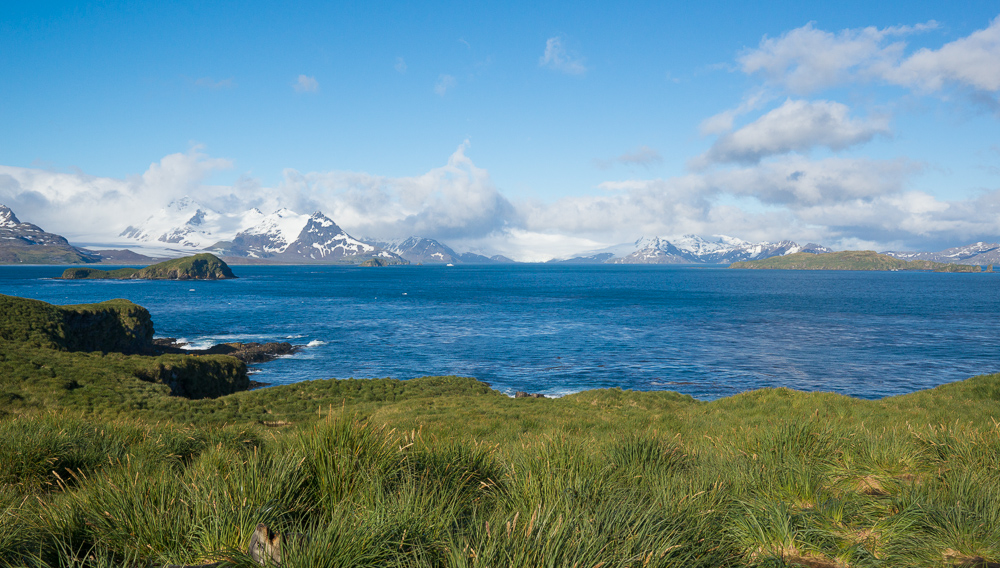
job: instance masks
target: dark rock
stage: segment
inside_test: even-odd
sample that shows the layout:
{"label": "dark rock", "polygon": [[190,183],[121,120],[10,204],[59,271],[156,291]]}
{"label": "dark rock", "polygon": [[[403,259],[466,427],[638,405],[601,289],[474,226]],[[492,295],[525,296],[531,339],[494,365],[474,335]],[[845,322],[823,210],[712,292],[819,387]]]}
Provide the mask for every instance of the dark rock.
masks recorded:
{"label": "dark rock", "polygon": [[160,353],[169,353],[193,355],[228,355],[236,358],[248,364],[269,362],[281,356],[295,353],[301,350],[301,346],[293,345],[287,342],[249,343],[229,343],[219,344],[206,349],[182,349],[187,343],[178,342],[175,338],[155,338],[152,343]]}
{"label": "dark rock", "polygon": [[514,398],[548,398],[544,395],[539,393],[529,393],[521,391],[516,391]]}

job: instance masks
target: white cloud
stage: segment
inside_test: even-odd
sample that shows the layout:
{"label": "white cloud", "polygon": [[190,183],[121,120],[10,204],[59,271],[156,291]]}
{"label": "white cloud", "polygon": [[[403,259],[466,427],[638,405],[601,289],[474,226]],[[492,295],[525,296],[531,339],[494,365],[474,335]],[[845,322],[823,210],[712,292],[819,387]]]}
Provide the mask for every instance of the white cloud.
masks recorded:
{"label": "white cloud", "polygon": [[434,85],[434,92],[442,97],[451,89],[458,84],[454,76],[443,74],[439,76],[437,83]]}
{"label": "white cloud", "polygon": [[1000,91],[1000,17],[996,17],[986,29],[976,31],[968,36],[949,43],[936,50],[924,49],[919,50],[893,68],[886,70],[884,75],[887,80],[901,85],[919,88],[928,91],[937,91],[950,84],[957,84],[988,92]]}
{"label": "white cloud", "polygon": [[64,173],[33,169],[0,166],[0,202],[9,206],[26,220],[39,225],[44,229],[80,240],[91,241],[113,238],[130,223],[142,220],[152,212],[173,200],[188,195],[210,198],[214,195],[230,193],[232,188],[205,187],[203,180],[214,172],[231,168],[233,164],[228,160],[210,157],[202,152],[200,147],[194,147],[189,152],[168,155],[158,162],[152,163],[143,174],[121,179],[90,176],[82,173]]}
{"label": "white cloud", "polygon": [[394,67],[395,70],[400,73],[406,73],[408,67],[405,61],[402,57],[397,57]]}
{"label": "white cloud", "polygon": [[546,45],[544,53],[539,59],[539,66],[544,67],[564,73],[574,75],[583,75],[587,70],[584,60],[580,57],[574,54],[568,52],[562,43],[562,39],[559,36],[550,38],[546,41]]}
{"label": "white cloud", "polygon": [[288,169],[279,191],[294,210],[323,210],[344,227],[358,234],[385,237],[404,237],[416,235],[440,238],[479,238],[498,230],[516,218],[514,209],[493,184],[488,172],[476,166],[465,154],[468,145],[466,141],[450,156],[446,165],[414,177],[389,178],[356,172],[299,173]]}
{"label": "white cloud", "polygon": [[810,160],[804,157],[791,155],[750,167],[732,169],[711,173],[704,177],[707,184],[718,192],[753,197],[765,204],[785,206],[794,209],[811,206],[870,200],[882,196],[902,193],[909,178],[920,171],[920,165],[902,159],[884,160],[829,158],[822,160]]}
{"label": "white cloud", "polygon": [[757,89],[747,96],[744,99],[736,108],[724,111],[706,119],[699,125],[699,130],[702,135],[706,135],[719,134],[731,130],[735,119],[751,111],[761,108],[771,97],[767,92],[762,89]]}
{"label": "white cloud", "polygon": [[296,82],[293,85],[294,90],[299,93],[318,92],[319,88],[318,82],[314,77],[303,75],[299,75]]}
{"label": "white cloud", "polygon": [[988,93],[1000,92],[1000,16],[985,28],[935,49],[923,48],[907,56],[906,43],[897,39],[911,34],[937,28],[936,22],[880,29],[872,27],[845,30],[835,33],[815,29],[812,22],[776,38],[763,38],[757,48],[745,50],[737,59],[745,73],[763,75],[770,83],[781,86],[794,93],[803,94],[843,84],[878,80],[927,92],[936,92],[953,86]]}
{"label": "white cloud", "polygon": [[118,179],[0,166],[0,202],[11,206],[21,219],[80,242],[111,242],[126,225],[138,223],[171,201],[186,195],[221,213],[236,213],[256,206],[267,213],[284,206],[300,212],[322,211],[355,236],[392,237],[429,236],[463,250],[472,248],[481,253],[500,253],[519,260],[541,260],[633,241],[641,235],[726,234],[749,240],[792,239],[801,242],[819,242],[833,247],[893,243],[893,248],[920,248],[922,243],[946,243],[950,246],[978,240],[995,240],[1000,233],[1000,188],[969,200],[946,201],[908,188],[913,177],[920,173],[921,165],[909,161],[833,158],[814,160],[795,154],[767,159],[753,165],[663,179],[608,181],[600,186],[607,191],[601,195],[568,197],[552,202],[508,200],[494,184],[488,171],[473,164],[465,142],[440,166],[410,177],[388,177],[352,171],[308,172],[285,170],[283,181],[271,188],[243,175],[231,185],[205,185],[207,177],[232,165],[228,160],[210,157],[198,148],[164,157],[139,175]]}
{"label": "white cloud", "polygon": [[806,151],[818,146],[839,150],[871,140],[876,134],[889,134],[888,118],[884,117],[873,117],[866,120],[850,118],[848,107],[840,103],[828,101],[809,101],[788,99],[782,105],[736,131],[720,136],[706,153],[692,161],[691,166],[702,167],[712,164],[729,162],[754,163],[767,156]]}
{"label": "white cloud", "polygon": [[737,59],[746,74],[762,73],[771,83],[780,84],[794,93],[803,94],[859,79],[864,80],[880,76],[900,59],[905,49],[905,43],[891,39],[935,28],[937,24],[932,21],[914,26],[899,26],[880,29],[873,27],[843,30],[836,34],[814,28],[812,22],[776,38],[763,38],[756,49],[745,50]]}

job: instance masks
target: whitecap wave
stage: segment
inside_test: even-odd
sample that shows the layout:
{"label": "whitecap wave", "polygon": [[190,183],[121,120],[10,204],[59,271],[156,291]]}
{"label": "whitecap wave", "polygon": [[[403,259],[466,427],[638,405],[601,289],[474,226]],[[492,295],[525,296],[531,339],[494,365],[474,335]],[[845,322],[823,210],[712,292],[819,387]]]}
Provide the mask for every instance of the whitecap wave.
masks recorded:
{"label": "whitecap wave", "polygon": [[306,347],[315,347],[323,345],[327,344],[326,343],[325,341],[316,340],[312,340],[306,344]]}
{"label": "whitecap wave", "polygon": [[193,340],[184,340],[188,343],[180,347],[185,350],[201,350],[208,349],[214,346],[217,342],[211,338],[200,338]]}

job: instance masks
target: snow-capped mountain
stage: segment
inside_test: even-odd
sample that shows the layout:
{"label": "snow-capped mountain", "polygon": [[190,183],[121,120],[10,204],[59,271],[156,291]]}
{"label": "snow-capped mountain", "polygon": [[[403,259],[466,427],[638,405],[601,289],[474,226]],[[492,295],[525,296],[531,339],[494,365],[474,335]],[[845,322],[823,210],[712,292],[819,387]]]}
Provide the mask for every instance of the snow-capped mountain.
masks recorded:
{"label": "snow-capped mountain", "polygon": [[979,242],[959,247],[955,247],[936,252],[904,252],[890,251],[883,253],[904,260],[927,260],[935,262],[975,265],[986,265],[1000,263],[1000,243],[992,243]]}
{"label": "snow-capped mountain", "polygon": [[368,238],[361,239],[365,242],[391,252],[415,264],[442,264],[459,262],[459,254],[449,247],[433,239],[413,236],[408,238],[392,240],[380,240]]}
{"label": "snow-capped mountain", "polygon": [[188,196],[171,202],[167,207],[159,210],[142,222],[135,225],[130,225],[118,235],[127,240],[168,246],[173,245],[182,249],[203,249],[219,241],[231,239],[239,231],[255,225],[266,216],[256,208],[238,213],[220,213],[198,203]]}
{"label": "snow-capped mountain", "polygon": [[602,252],[604,253],[588,254],[590,255],[584,254],[565,259],[554,259],[547,261],[547,263],[572,264],[599,264],[606,263],[615,257],[614,253],[610,252]]}
{"label": "snow-capped mountain", "polygon": [[0,204],[0,239],[7,244],[14,244],[27,245],[70,246],[67,240],[59,235],[46,232],[36,225],[29,223],[23,223],[19,220],[11,209],[4,205]]}
{"label": "snow-capped mountain", "polygon": [[379,258],[391,264],[406,264],[405,260],[393,253],[353,238],[320,211],[309,215],[298,214],[288,209],[282,209],[264,217],[255,225],[236,234],[232,241],[215,243],[210,249],[218,254],[259,259],[271,259],[283,262],[334,262],[359,263],[372,258]]}
{"label": "snow-capped mountain", "polygon": [[686,235],[669,241],[658,237],[638,239],[635,244],[636,250],[630,254],[606,261],[615,264],[686,264],[691,263],[714,264],[727,264],[738,261],[754,260],[801,252],[823,253],[831,250],[812,243],[802,246],[790,241],[751,243],[734,237],[720,236],[713,242],[694,235]]}
{"label": "snow-capped mountain", "polygon": [[414,264],[482,264],[513,263],[514,261],[500,255],[495,255],[490,257],[470,252],[458,253],[448,246],[436,240],[424,237],[415,236],[410,238],[391,240],[382,240],[366,238],[361,240],[369,244],[394,253]]}
{"label": "snow-capped mountain", "polygon": [[46,232],[36,225],[29,223],[22,223],[10,208],[0,203],[0,263],[60,264],[65,263],[87,263],[100,261],[100,257],[93,252],[70,245],[66,239],[60,235]]}

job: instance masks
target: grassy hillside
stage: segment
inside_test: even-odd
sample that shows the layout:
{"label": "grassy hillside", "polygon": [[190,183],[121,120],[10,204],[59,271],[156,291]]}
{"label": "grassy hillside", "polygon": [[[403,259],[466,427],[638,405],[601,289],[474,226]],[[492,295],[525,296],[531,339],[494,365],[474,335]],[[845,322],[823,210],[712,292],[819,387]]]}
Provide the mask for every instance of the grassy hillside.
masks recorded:
{"label": "grassy hillside", "polygon": [[[321,381],[236,394],[209,401],[178,400],[178,421],[152,422],[149,408],[130,409],[113,418],[87,413],[26,412],[0,421],[0,561],[20,565],[112,566],[130,562],[200,563],[224,556],[235,566],[253,565],[241,552],[257,522],[312,537],[286,554],[287,566],[870,566],[979,566],[974,559],[1000,559],[1000,434],[997,427],[1000,377],[994,374],[903,397],[867,402],[829,394],[767,389],[707,403],[670,393],[592,391],[557,399],[510,399],[468,379]],[[213,414],[236,404],[245,420],[217,422]],[[189,419],[207,426],[184,426]]]}
{"label": "grassy hillside", "polygon": [[841,251],[821,254],[797,253],[758,260],[732,263],[729,268],[746,269],[830,270],[877,270],[881,271],[898,270],[914,270],[944,272],[981,272],[981,267],[972,265],[945,264],[928,261],[905,261],[871,251]]}
{"label": "grassy hillside", "polygon": [[218,356],[152,355],[153,324],[146,308],[121,299],[94,304],[58,306],[35,300],[0,295],[0,416],[42,409],[61,409],[114,414],[145,407],[151,402],[170,395],[194,398],[217,396],[249,388],[245,364],[231,357]]}
{"label": "grassy hillside", "polygon": [[62,275],[62,279],[151,279],[188,280],[192,279],[205,280],[229,279],[237,278],[226,263],[217,257],[209,253],[203,253],[192,256],[169,260],[140,269],[124,268],[108,271],[92,268],[75,267],[67,269]]}
{"label": "grassy hillside", "polygon": [[[4,337],[0,345],[0,566],[103,567],[224,561],[226,566],[255,566],[243,552],[257,523],[309,538],[291,539],[281,566],[501,567],[506,566],[846,567],[991,566],[1000,561],[1000,375],[986,375],[903,396],[869,401],[831,394],[765,388],[706,403],[678,393],[593,390],[556,399],[511,399],[470,378],[320,380],[194,400],[175,394],[163,378],[188,374],[194,385],[213,357],[170,356],[150,357],[52,348],[33,338],[53,335],[28,326],[24,341]],[[57,321],[58,308],[43,304],[23,313],[36,322]]]}
{"label": "grassy hillside", "polygon": [[62,246],[58,245],[22,245],[15,243],[2,243],[0,247],[0,264],[79,264],[96,262],[97,258],[69,245]]}

